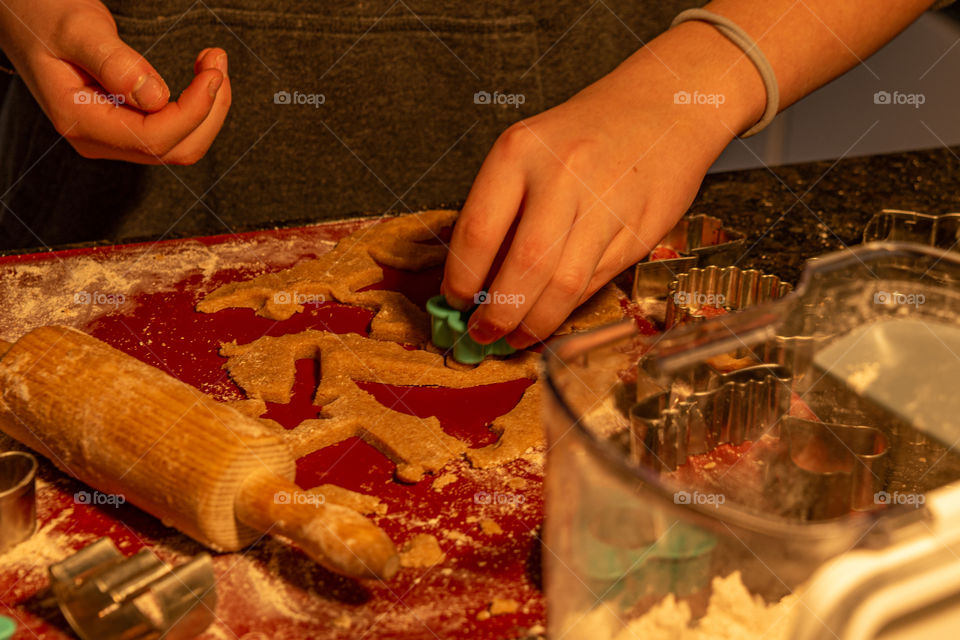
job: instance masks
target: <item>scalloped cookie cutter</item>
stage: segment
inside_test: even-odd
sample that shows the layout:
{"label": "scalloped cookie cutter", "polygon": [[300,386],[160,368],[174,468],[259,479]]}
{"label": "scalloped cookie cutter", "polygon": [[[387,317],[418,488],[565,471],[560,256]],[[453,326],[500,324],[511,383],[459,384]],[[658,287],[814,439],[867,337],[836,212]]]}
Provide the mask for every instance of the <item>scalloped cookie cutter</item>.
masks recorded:
{"label": "scalloped cookie cutter", "polygon": [[456,361],[465,364],[478,364],[486,357],[491,355],[504,356],[514,353],[516,349],[507,344],[504,337],[488,345],[479,344],[468,335],[467,322],[473,311],[460,311],[449,306],[444,296],[438,295],[429,299],[426,304],[426,310],[431,318],[431,340],[435,346],[450,351]]}

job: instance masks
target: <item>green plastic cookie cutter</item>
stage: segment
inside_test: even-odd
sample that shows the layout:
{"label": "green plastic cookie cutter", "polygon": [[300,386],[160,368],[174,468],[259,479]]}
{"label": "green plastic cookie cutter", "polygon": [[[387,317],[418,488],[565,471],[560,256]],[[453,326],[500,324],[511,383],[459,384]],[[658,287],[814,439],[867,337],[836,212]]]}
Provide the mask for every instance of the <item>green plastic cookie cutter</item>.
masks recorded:
{"label": "green plastic cookie cutter", "polygon": [[433,344],[442,349],[451,350],[454,360],[464,364],[478,364],[487,356],[492,355],[504,356],[512,354],[517,350],[507,344],[504,337],[488,345],[480,344],[470,337],[467,328],[467,321],[473,311],[460,311],[449,306],[444,296],[438,295],[429,299],[426,304],[426,309],[431,318],[431,337]]}
{"label": "green plastic cookie cutter", "polygon": [[15,621],[9,617],[0,615],[0,640],[7,640],[12,637],[17,626]]}

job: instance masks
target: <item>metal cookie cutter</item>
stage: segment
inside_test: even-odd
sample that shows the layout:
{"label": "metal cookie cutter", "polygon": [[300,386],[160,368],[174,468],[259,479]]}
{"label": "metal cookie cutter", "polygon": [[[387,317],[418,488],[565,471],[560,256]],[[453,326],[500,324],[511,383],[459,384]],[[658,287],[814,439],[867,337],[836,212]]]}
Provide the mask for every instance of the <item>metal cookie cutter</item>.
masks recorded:
{"label": "metal cookie cutter", "polygon": [[951,213],[936,215],[898,210],[883,210],[872,218],[865,227],[863,235],[864,243],[876,241],[896,241],[915,242],[946,250],[956,250],[960,241],[960,213]]}
{"label": "metal cookie cutter", "polygon": [[52,588],[61,610],[75,632],[84,640],[153,640],[161,637],[168,640],[187,640],[203,632],[212,622],[217,601],[211,557],[205,553],[199,554],[189,562],[172,569],[161,561],[147,548],[125,559],[109,538],[102,538],[66,559],[49,567]]}
{"label": "metal cookie cutter", "polygon": [[808,519],[821,519],[839,516],[851,510],[873,510],[884,501],[876,499],[887,482],[888,440],[884,433],[873,427],[824,423],[786,415],[782,421],[781,432],[788,448],[792,481],[788,493],[804,496],[802,516]]}
{"label": "metal cookie cutter", "polygon": [[431,297],[427,302],[426,309],[431,318],[431,340],[438,348],[450,350],[455,360],[464,364],[478,364],[488,355],[509,355],[517,351],[502,338],[488,345],[479,344],[471,338],[467,329],[467,320],[473,311],[460,311],[449,306],[443,295]]}
{"label": "metal cookie cutter", "polygon": [[705,268],[694,268],[677,276],[668,286],[665,326],[669,328],[689,320],[702,320],[704,316],[700,312],[703,307],[711,307],[734,311],[753,305],[779,299],[794,288],[775,275],[764,274],[754,269],[744,270],[734,266],[726,267],[709,266]]}
{"label": "metal cookie cutter", "polygon": [[[736,445],[756,440],[765,433],[780,438],[784,451],[768,469],[767,498],[780,509],[806,519],[825,519],[839,516],[851,510],[871,510],[882,504],[875,497],[887,484],[887,435],[873,427],[828,423],[789,416],[793,380],[789,368],[778,364],[760,364],[720,374],[704,364],[691,377],[678,383],[672,391],[675,398],[671,403],[669,390],[651,394],[631,409],[631,452],[634,460],[645,467],[673,471],[687,462],[688,456],[705,453],[724,443]],[[784,482],[775,481],[782,472]]]}
{"label": "metal cookie cutter", "polygon": [[633,288],[633,300],[647,298],[663,298],[668,286],[678,275],[696,267],[723,266],[733,263],[742,253],[746,242],[743,234],[724,228],[722,222],[713,216],[700,214],[682,218],[657,246],[671,249],[678,253],[679,257],[638,263],[635,269]]}
{"label": "metal cookie cutter", "polygon": [[767,431],[776,429],[779,419],[789,411],[791,383],[790,371],[781,365],[761,364],[726,373],[710,372],[705,365],[687,388],[689,392],[670,404],[670,391],[663,391],[644,398],[631,408],[631,450],[635,461],[649,468],[661,468],[672,471],[686,463],[688,456],[707,452],[724,443],[738,444],[759,438]]}
{"label": "metal cookie cutter", "polygon": [[28,452],[11,451],[0,454],[0,553],[32,536],[36,529],[36,507],[35,482],[38,465],[36,458]]}

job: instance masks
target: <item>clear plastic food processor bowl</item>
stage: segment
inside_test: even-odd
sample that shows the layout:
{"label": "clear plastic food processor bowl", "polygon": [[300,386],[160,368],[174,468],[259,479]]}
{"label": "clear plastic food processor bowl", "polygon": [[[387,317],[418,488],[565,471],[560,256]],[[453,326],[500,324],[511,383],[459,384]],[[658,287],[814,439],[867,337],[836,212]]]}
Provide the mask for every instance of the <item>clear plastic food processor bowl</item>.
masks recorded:
{"label": "clear plastic food processor bowl", "polygon": [[658,335],[640,335],[629,321],[560,342],[546,357],[548,456],[544,550],[549,637],[556,639],[759,638],[867,638],[960,592],[960,483],[960,456],[954,448],[960,435],[960,255],[909,243],[874,243],[809,261],[796,290],[778,301],[680,326]]}

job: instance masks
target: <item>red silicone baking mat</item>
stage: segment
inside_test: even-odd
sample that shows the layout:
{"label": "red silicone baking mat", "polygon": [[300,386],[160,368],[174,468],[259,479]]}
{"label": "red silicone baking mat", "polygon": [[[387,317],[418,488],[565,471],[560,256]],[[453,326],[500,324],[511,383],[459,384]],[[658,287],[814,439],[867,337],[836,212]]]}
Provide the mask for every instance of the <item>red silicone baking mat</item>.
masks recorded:
{"label": "red silicone baking mat", "polygon": [[[325,638],[521,638],[543,634],[544,608],[540,584],[539,540],[543,454],[537,451],[501,468],[481,471],[459,461],[442,470],[456,478],[441,488],[430,475],[414,486],[393,482],[394,464],[366,443],[354,438],[298,460],[297,482],[307,489],[327,482],[377,496],[388,506],[387,514],[373,518],[399,545],[419,533],[434,534],[447,559],[433,568],[405,568],[387,584],[349,580],[323,570],[298,551],[268,538],[244,553],[214,554],[218,600],[215,622],[202,637],[207,640]],[[366,333],[370,312],[333,303],[307,306],[305,311],[282,323],[258,317],[249,309],[231,309],[210,315],[193,311],[199,297],[224,283],[279,269],[328,250],[336,240],[370,221],[348,221],[294,229],[0,258],[0,338],[11,342],[35,326],[64,323],[81,329],[219,399],[239,399],[243,395],[225,374],[218,348],[223,341],[249,342],[263,335],[281,335],[309,329]],[[111,537],[126,555],[147,545],[166,561],[178,563],[204,548],[130,505],[114,505],[43,461],[38,486],[39,531],[32,539],[0,556],[0,612],[18,620],[17,638],[72,638],[48,588],[47,566],[104,535]],[[363,386],[386,405],[417,416],[437,416],[445,430],[478,448],[496,441],[487,425],[516,404],[529,381],[520,380],[464,390],[392,387],[371,383]],[[267,416],[290,428],[319,411],[311,403],[319,366],[316,361],[299,361],[293,399],[288,405],[270,405]],[[439,290],[440,269],[416,273],[387,270],[384,286],[402,291],[420,304]],[[518,611],[494,616],[480,615],[494,598],[514,600]],[[503,533],[485,534],[478,523],[495,520]]]}

